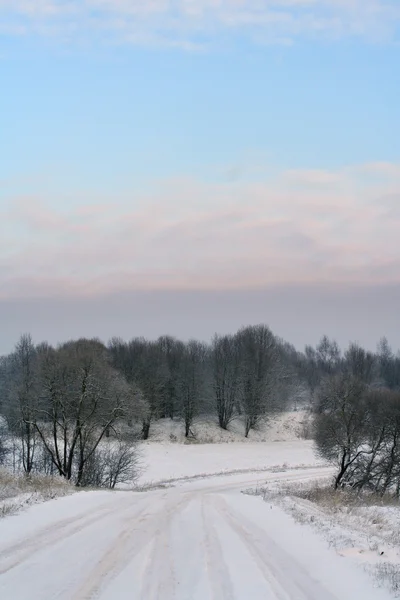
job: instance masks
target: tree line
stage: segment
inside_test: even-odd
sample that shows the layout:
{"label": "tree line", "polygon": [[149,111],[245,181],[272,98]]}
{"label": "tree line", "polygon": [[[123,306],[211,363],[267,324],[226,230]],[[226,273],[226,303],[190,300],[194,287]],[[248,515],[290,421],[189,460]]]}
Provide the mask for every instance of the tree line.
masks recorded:
{"label": "tree line", "polygon": [[[137,466],[136,438],[149,438],[153,422],[161,418],[180,419],[186,438],[194,435],[193,426],[199,417],[215,418],[222,429],[227,429],[236,417],[242,420],[246,437],[273,413],[304,404],[310,406],[314,415],[314,435],[318,450],[324,457],[338,464],[337,485],[375,486],[382,491],[393,487],[397,471],[397,432],[392,427],[399,401],[400,379],[400,358],[383,338],[374,354],[353,343],[342,353],[336,342],[324,336],[315,348],[308,345],[302,353],[275,335],[265,324],[242,328],[233,335],[215,335],[210,344],[194,340],[184,342],[168,335],[152,341],[137,337],[127,341],[115,337],[106,345],[96,339],[79,339],[53,347],[47,343],[35,344],[29,334],[21,336],[12,353],[0,358],[0,462],[12,460],[14,468],[29,473],[37,471],[55,473],[80,485],[105,485],[114,487],[118,481],[131,478]],[[377,473],[386,465],[391,474],[388,481]],[[375,429],[378,421],[381,425],[380,436]]]}
{"label": "tree line", "polygon": [[154,342],[137,337],[128,342],[115,338],[106,345],[96,339],[81,339],[64,343],[54,347],[46,343],[35,344],[29,334],[22,335],[12,354],[0,358],[0,462],[12,461],[14,469],[30,474],[34,472],[55,473],[80,485],[107,485],[113,488],[119,480],[131,478],[137,461],[136,438],[148,439],[152,422],[161,418],[176,418],[182,421],[186,438],[193,435],[193,424],[199,416],[215,416],[222,428],[227,429],[232,420],[239,415],[244,419],[246,437],[271,412],[279,408],[277,399],[286,397],[282,387],[289,389],[292,376],[280,342],[265,325],[243,328],[232,336],[215,336],[210,345],[194,340],[184,342],[165,335]]}
{"label": "tree line", "polygon": [[195,418],[204,415],[215,415],[221,428],[225,430],[236,416],[243,416],[246,438],[252,429],[256,428],[260,421],[273,411],[284,407],[285,399],[290,393],[289,389],[294,382],[295,374],[287,362],[282,342],[264,325],[241,328],[235,335],[215,336],[210,344],[192,340],[186,343],[166,335],[153,342],[139,337],[127,342],[113,338],[108,345],[112,366],[122,372],[127,382],[134,382],[140,389],[146,401],[147,410],[143,419],[142,436],[147,439],[152,421],[162,418],[181,418],[184,424],[185,436],[189,437]]}

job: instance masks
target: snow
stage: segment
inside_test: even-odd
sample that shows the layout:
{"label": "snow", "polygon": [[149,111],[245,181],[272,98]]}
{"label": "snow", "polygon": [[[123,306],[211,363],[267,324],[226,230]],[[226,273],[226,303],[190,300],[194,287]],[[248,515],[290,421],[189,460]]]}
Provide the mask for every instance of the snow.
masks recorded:
{"label": "snow", "polygon": [[[275,498],[283,509],[292,515],[297,522],[309,524],[318,535],[328,542],[329,546],[335,549],[338,555],[345,558],[370,573],[377,582],[389,588],[398,598],[400,590],[400,506],[364,506],[362,495],[355,504],[332,505],[324,506],[290,494],[289,489],[285,486],[285,494],[281,499]],[[268,487],[271,492],[275,485],[279,486],[282,482],[277,481]],[[270,503],[269,493],[264,499]],[[308,484],[304,481],[301,485]]]}
{"label": "snow", "polygon": [[221,444],[217,445],[209,444],[190,445],[149,443],[142,446],[142,455],[141,460],[143,471],[138,483],[142,485],[153,483],[157,481],[221,473],[225,472],[268,469],[275,466],[287,467],[324,464],[315,457],[312,441],[298,440],[291,442],[250,443]]}
{"label": "snow", "polygon": [[[213,419],[197,421],[194,427],[196,435],[196,443],[185,443],[183,423],[178,420],[164,419],[152,424],[150,441],[140,444],[142,459],[142,474],[138,481],[141,486],[147,486],[157,481],[228,472],[269,469],[274,466],[312,464],[316,464],[311,442],[299,439],[309,419],[309,414],[305,409],[275,415],[266,423],[261,423],[258,431],[251,431],[248,439],[244,438],[244,424],[238,419],[232,422],[229,431],[222,430]],[[59,477],[52,478],[38,475],[28,479],[22,474],[12,475],[12,464],[8,464],[8,470],[0,470],[0,517],[10,514],[14,514],[30,505],[70,493],[74,488],[66,484]],[[134,487],[134,482],[126,482],[118,487],[124,489]],[[104,440],[103,444],[113,444],[111,440]]]}
{"label": "snow", "polygon": [[[299,525],[278,506],[269,507],[261,498],[242,495],[239,488],[249,482],[251,474],[238,475],[182,483],[173,488],[145,492],[84,492],[31,507],[20,515],[0,521],[0,597],[24,600],[30,598],[72,600],[97,597],[103,600],[129,599],[196,600],[214,599],[329,600],[387,600],[390,596],[382,590],[374,589],[366,574],[353,568],[313,533],[312,528]],[[315,467],[302,474],[297,470],[258,476],[261,481],[302,476],[313,477],[323,469]]]}
{"label": "snow", "polygon": [[[355,600],[389,600],[392,596],[385,589],[377,589],[372,578],[356,565],[360,562],[361,537],[354,545],[332,544],[314,524],[320,509],[300,499],[286,498],[280,503],[265,502],[261,497],[242,493],[246,489],[277,488],[282,485],[305,484],[331,476],[332,469],[315,458],[312,442],[293,438],[288,441],[249,442],[222,444],[180,444],[150,442],[142,445],[142,464],[147,467],[140,479],[141,491],[84,491],[31,506],[17,515],[0,519],[0,598],[19,600],[37,599],[80,600],[94,598],[101,600],[244,600]],[[328,519],[333,530],[344,539],[346,535],[346,514],[336,526]],[[305,519],[297,519],[300,509],[309,516]],[[373,521],[384,515],[369,516]],[[368,560],[373,558],[371,548]]]}
{"label": "snow", "polygon": [[[246,443],[284,441],[293,441],[303,438],[310,420],[310,413],[305,410],[300,410],[280,413],[272,416],[266,421],[260,423],[257,430],[250,430],[248,439],[244,437],[245,431],[244,421],[239,417],[230,423],[227,431],[220,428],[216,420],[210,417],[197,419],[191,429],[195,437],[194,441],[198,443]],[[161,419],[151,424],[149,441],[163,443],[183,443],[187,442],[184,435],[184,425],[182,421],[177,419]]]}

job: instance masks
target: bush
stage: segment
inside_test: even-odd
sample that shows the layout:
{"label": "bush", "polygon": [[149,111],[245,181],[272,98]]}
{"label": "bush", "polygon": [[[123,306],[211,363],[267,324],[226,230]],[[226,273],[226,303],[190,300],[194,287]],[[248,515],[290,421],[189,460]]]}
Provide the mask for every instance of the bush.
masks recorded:
{"label": "bush", "polygon": [[132,483],[136,480],[140,473],[139,462],[139,451],[137,445],[131,441],[126,441],[120,439],[105,442],[97,448],[88,461],[83,478],[80,485],[114,489],[117,484],[126,483]]}

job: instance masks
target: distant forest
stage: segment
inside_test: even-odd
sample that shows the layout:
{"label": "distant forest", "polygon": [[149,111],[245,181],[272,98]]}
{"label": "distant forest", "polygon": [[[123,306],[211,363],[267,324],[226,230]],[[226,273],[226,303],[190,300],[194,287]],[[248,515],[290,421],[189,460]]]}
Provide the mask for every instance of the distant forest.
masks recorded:
{"label": "distant forest", "polygon": [[[313,413],[313,433],[319,453],[339,466],[335,484],[370,485],[385,491],[400,482],[400,354],[393,352],[385,338],[380,341],[375,352],[367,351],[354,342],[343,352],[336,342],[324,336],[316,347],[306,346],[303,353],[274,335],[266,324],[241,328],[235,335],[216,335],[209,344],[193,340],[186,343],[168,335],[153,341],[134,337],[129,343],[115,337],[106,345],[97,339],[79,339],[53,347],[45,342],[36,345],[29,334],[22,335],[12,353],[0,359],[0,463],[10,459],[10,439],[18,441],[17,461],[24,472],[54,472],[81,485],[100,483],[106,471],[110,486],[116,485],[112,477],[118,460],[128,470],[133,459],[132,446],[137,438],[148,439],[153,422],[161,418],[180,419],[186,437],[192,436],[195,420],[201,416],[215,419],[223,429],[228,429],[233,419],[242,418],[246,437],[273,413],[305,406]],[[115,445],[107,446],[107,457],[104,442],[113,439]]]}

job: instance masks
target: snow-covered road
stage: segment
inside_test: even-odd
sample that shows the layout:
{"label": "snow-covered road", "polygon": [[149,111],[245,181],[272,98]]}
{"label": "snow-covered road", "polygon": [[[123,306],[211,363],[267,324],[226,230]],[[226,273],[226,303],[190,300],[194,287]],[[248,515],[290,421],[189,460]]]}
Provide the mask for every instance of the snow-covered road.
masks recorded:
{"label": "snow-covered road", "polygon": [[259,498],[241,494],[240,489],[279,479],[291,480],[319,477],[330,472],[326,468],[316,467],[302,471],[294,470],[279,473],[239,474],[183,483],[176,487],[139,493],[129,492],[84,492],[32,507],[17,516],[0,521],[0,598],[6,600],[80,600],[94,598],[105,600],[322,600],[381,600],[389,598],[387,594],[374,588],[366,575],[341,558],[305,526],[299,525],[277,507],[265,503]]}

